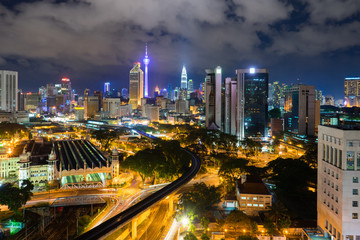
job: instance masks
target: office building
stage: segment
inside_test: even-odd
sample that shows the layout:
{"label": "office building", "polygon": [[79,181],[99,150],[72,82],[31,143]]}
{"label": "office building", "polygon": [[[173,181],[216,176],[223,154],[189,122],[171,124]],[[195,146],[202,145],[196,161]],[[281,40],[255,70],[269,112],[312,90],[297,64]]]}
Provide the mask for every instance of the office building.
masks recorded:
{"label": "office building", "polygon": [[183,66],[181,76],[181,89],[187,89],[187,72],[185,66]]}
{"label": "office building", "polygon": [[250,68],[248,69],[236,69],[237,79],[237,115],[236,128],[238,138],[242,139],[245,137],[266,137],[267,135],[268,99],[268,69],[263,69]]}
{"label": "office building", "polygon": [[221,102],[222,96],[222,70],[220,66],[219,66],[214,69],[207,69],[205,70],[207,74],[206,77],[206,127],[211,128],[222,129],[222,100]]}
{"label": "office building", "polygon": [[105,98],[103,102],[103,110],[109,112],[109,117],[112,118],[116,118],[120,116],[120,107],[121,103],[120,98]]}
{"label": "office building", "polygon": [[150,104],[145,104],[145,113],[146,117],[151,121],[149,122],[158,121],[159,121],[159,112],[160,108],[159,106],[155,106]]}
{"label": "office building", "polygon": [[85,120],[84,116],[85,112],[84,107],[74,107],[74,113],[76,122],[77,121],[81,121]]}
{"label": "office building", "polygon": [[278,83],[280,82],[272,82],[274,83],[269,83],[268,103],[268,107],[269,109],[280,108],[280,103],[282,95],[281,92],[281,85]]}
{"label": "office building", "polygon": [[25,111],[29,111],[36,112],[39,105],[41,101],[41,97],[40,93],[33,93],[29,92],[31,93],[27,93],[25,99]]}
{"label": "office building", "polygon": [[130,71],[130,75],[129,92],[129,104],[131,104],[133,109],[137,109],[141,104],[141,100],[144,96],[143,85],[143,72],[140,67],[140,63],[136,62],[133,67]]}
{"label": "office building", "polygon": [[0,70],[0,110],[8,112],[14,112],[18,110],[17,98],[18,88],[18,73],[15,71]]}
{"label": "office building", "polygon": [[98,111],[100,111],[103,107],[103,92],[99,91],[94,91],[94,97],[97,97],[98,99]]}
{"label": "office building", "polygon": [[98,113],[99,109],[99,98],[96,96],[86,96],[84,100],[84,115],[85,119],[92,118],[94,118],[97,113]]}
{"label": "office building", "polygon": [[189,79],[188,83],[187,98],[189,99],[190,98],[190,94],[194,92],[193,84],[193,80],[191,79]]}
{"label": "office building", "polygon": [[319,126],[318,143],[318,175],[317,198],[317,211],[318,213],[317,224],[326,237],[338,240],[358,240],[360,237],[359,201],[360,202],[359,192],[360,188],[360,126],[339,126],[335,127],[325,126]]}
{"label": "office building", "polygon": [[237,83],[236,78],[225,78],[225,86],[224,113],[224,132],[228,134],[235,135],[237,134],[236,130],[237,108]]}
{"label": "office building", "polygon": [[301,85],[294,85],[288,87],[285,91],[284,119],[284,130],[297,134],[302,135],[307,135],[314,136],[316,129],[316,115],[321,113],[316,111],[315,90],[315,86]]}
{"label": "office building", "polygon": [[187,105],[186,100],[180,99],[176,100],[175,101],[175,112],[185,114],[187,111]]}
{"label": "office building", "polygon": [[17,95],[18,93],[17,98],[17,106],[18,104],[17,110],[20,111],[24,111],[25,109],[25,94],[21,91],[23,90],[19,89]]}
{"label": "office building", "polygon": [[149,87],[148,80],[148,66],[150,62],[150,60],[148,56],[147,47],[147,43],[146,45],[145,52],[145,56],[143,60],[145,67],[145,73],[144,90],[144,96],[145,98],[149,97],[148,90],[148,85]]}
{"label": "office building", "polygon": [[344,87],[345,103],[344,105],[348,107],[354,107],[352,106],[360,107],[360,77],[346,77],[344,81]]}

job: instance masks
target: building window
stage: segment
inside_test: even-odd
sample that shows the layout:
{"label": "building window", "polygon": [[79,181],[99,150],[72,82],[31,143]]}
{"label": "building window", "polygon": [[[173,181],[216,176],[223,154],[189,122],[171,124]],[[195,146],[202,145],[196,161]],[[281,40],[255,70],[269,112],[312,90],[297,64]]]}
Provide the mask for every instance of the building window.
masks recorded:
{"label": "building window", "polygon": [[360,152],[357,152],[357,170],[360,170]]}
{"label": "building window", "polygon": [[329,221],[325,220],[325,228],[328,229],[328,222]]}
{"label": "building window", "polygon": [[338,198],[339,197],[335,196],[335,201],[338,202]]}
{"label": "building window", "polygon": [[338,210],[339,209],[335,208],[335,213],[338,214]]}
{"label": "building window", "polygon": [[358,183],[358,177],[353,177],[353,183]]}
{"label": "building window", "polygon": [[326,178],[324,178],[324,183],[326,183]]}
{"label": "building window", "polygon": [[323,144],[323,158],[321,159],[325,160],[325,144]]}
{"label": "building window", "polygon": [[349,141],[348,144],[349,147],[353,147],[353,142],[351,141]]}
{"label": "building window", "polygon": [[336,185],[335,188],[336,191],[338,191],[338,185]]}
{"label": "building window", "polygon": [[358,195],[358,189],[353,189],[353,195]]}
{"label": "building window", "polygon": [[338,173],[336,173],[336,179],[338,179]]}
{"label": "building window", "polygon": [[354,207],[358,207],[358,201],[352,201],[352,206]]}
{"label": "building window", "polygon": [[329,162],[329,147],[330,146],[326,145],[326,161]]}
{"label": "building window", "polygon": [[352,219],[358,219],[358,213],[352,213]]}
{"label": "building window", "polygon": [[354,170],[354,152],[352,151],[348,151],[347,154],[347,170]]}

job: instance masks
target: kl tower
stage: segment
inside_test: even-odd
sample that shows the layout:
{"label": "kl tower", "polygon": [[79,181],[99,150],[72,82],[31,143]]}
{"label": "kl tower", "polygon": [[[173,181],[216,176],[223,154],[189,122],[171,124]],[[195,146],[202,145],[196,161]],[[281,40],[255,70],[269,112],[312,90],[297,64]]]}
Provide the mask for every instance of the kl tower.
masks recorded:
{"label": "kl tower", "polygon": [[148,92],[148,65],[150,61],[149,57],[148,59],[147,48],[147,44],[146,42],[145,57],[143,60],[143,61],[145,65],[145,73],[144,90],[144,97],[147,98],[149,97]]}

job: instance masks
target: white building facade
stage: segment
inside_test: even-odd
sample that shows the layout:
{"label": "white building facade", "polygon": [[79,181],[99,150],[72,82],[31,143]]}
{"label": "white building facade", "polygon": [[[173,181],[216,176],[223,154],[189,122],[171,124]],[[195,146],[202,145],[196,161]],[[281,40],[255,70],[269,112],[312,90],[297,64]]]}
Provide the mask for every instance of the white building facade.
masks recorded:
{"label": "white building facade", "polygon": [[327,237],[332,237],[332,239],[345,240],[360,240],[360,221],[359,217],[360,211],[360,195],[359,197],[360,184],[359,180],[360,176],[360,127],[346,126],[335,127],[323,126],[319,126],[318,143],[318,180],[317,199],[318,225]]}
{"label": "white building facade", "polygon": [[18,81],[18,73],[15,71],[0,70],[0,110],[8,112],[13,112],[17,111],[17,103]]}

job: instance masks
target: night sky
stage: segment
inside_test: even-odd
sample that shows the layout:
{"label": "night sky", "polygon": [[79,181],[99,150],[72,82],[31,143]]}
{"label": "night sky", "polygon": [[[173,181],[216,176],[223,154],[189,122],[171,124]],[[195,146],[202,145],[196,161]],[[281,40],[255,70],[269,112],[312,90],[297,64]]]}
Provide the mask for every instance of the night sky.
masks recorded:
{"label": "night sky", "polygon": [[111,0],[33,1],[0,0],[0,69],[15,70],[19,72],[19,87],[25,91],[37,91],[42,84],[59,82],[63,75],[71,78],[73,88],[82,93],[86,87],[92,90],[102,89],[104,81],[109,81],[115,89],[128,88],[128,73],[134,61],[142,61],[147,41],[150,60],[149,71],[150,93],[157,84],[161,89],[171,82],[173,86],[179,86],[182,64],[187,67],[188,77],[194,79],[196,89],[205,76],[204,68],[212,68],[218,65],[223,66],[223,77],[235,76],[235,68],[247,68],[252,66],[270,69],[270,82],[277,81],[288,83],[297,82],[298,77],[301,83],[314,85],[323,92],[339,98],[343,98],[343,79],[348,76],[360,76],[360,0],[190,0]]}

